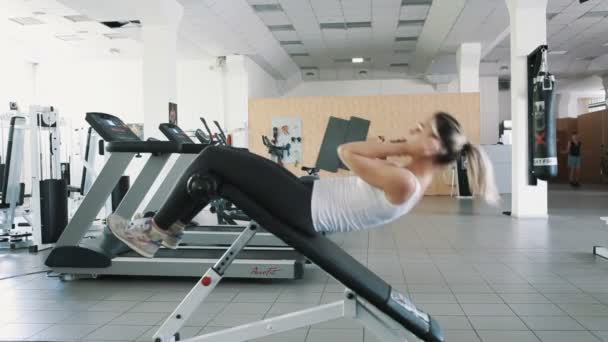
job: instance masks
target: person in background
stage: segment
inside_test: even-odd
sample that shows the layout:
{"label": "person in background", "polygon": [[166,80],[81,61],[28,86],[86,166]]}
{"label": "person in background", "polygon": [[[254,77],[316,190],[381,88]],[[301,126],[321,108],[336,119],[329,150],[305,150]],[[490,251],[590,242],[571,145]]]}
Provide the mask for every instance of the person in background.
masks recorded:
{"label": "person in background", "polygon": [[572,133],[572,134],[568,143],[567,151],[564,152],[568,154],[567,162],[569,170],[569,182],[571,186],[578,187],[580,186],[581,162],[581,142],[578,137],[576,132]]}

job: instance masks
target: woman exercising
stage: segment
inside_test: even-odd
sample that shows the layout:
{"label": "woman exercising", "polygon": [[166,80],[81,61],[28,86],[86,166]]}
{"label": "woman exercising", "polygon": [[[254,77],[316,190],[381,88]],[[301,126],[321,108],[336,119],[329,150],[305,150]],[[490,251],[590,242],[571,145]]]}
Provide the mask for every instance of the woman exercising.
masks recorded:
{"label": "woman exercising", "polygon": [[[307,233],[316,232],[342,232],[355,231],[380,226],[393,221],[409,212],[419,201],[436,173],[457,159],[462,152],[468,160],[469,181],[476,193],[490,203],[498,202],[492,166],[484,152],[468,141],[456,119],[445,113],[437,113],[414,129],[410,140],[389,143],[355,142],[342,145],[338,149],[339,157],[355,175],[347,177],[339,177],[316,180],[312,186],[304,184],[293,174],[267,159],[251,153],[227,147],[208,147],[197,157],[183,174],[165,203],[153,218],[139,218],[130,222],[116,215],[111,215],[108,219],[109,227],[114,235],[138,253],[146,257],[153,257],[161,245],[171,248],[177,248],[186,223],[191,221],[208,203],[208,199],[193,199],[188,192],[189,182],[195,177],[211,175],[226,183],[233,185],[281,220]],[[387,157],[411,156],[411,162],[405,167],[392,162]]]}

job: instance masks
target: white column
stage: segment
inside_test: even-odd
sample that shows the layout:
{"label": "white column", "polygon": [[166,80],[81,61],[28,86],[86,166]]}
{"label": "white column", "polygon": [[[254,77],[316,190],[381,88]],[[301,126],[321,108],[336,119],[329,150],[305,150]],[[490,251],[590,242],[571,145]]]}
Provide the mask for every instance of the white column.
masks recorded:
{"label": "white column", "polygon": [[463,43],[458,49],[456,54],[459,80],[459,92],[479,92],[479,71],[481,55],[481,43]]}
{"label": "white column", "polygon": [[248,77],[245,57],[241,55],[235,55],[233,56],[227,56],[223,71],[223,86],[224,108],[224,124],[227,130],[231,132],[233,136],[233,145],[240,147],[248,147],[248,137],[247,133],[248,121],[248,103],[249,97],[248,86]]}
{"label": "white column", "polygon": [[602,75],[602,82],[604,87],[605,93],[605,101],[608,108],[608,75],[604,75],[603,77]]}
{"label": "white column", "polygon": [[539,180],[537,186],[528,186],[528,132],[527,128],[528,114],[527,69],[527,56],[540,45],[546,44],[547,40],[546,25],[546,18],[547,0],[506,0],[510,16],[511,38],[511,104],[513,131],[512,162],[512,216],[520,218],[530,218],[547,217],[548,212],[547,201],[547,183]]}
{"label": "white column", "polygon": [[177,51],[177,37],[179,25],[183,14],[183,7],[175,0],[138,0],[137,12],[142,23],[143,55],[143,67],[144,131],[145,137],[165,138],[158,129],[159,124],[168,122],[168,102],[178,103],[178,118],[185,113],[179,114],[179,104],[177,100],[177,84],[176,73]]}

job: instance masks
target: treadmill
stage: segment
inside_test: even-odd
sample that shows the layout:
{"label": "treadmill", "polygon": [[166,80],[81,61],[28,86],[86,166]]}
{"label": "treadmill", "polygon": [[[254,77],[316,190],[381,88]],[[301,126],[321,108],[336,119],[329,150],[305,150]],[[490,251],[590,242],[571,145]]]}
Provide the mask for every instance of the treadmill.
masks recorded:
{"label": "treadmill", "polygon": [[[185,246],[192,245],[203,245],[230,246],[243,230],[247,228],[247,225],[231,225],[220,224],[214,225],[187,226],[182,240],[180,244]],[[176,161],[160,187],[146,207],[145,212],[157,211],[183,172],[191,163],[196,158],[197,154],[181,154]],[[168,123],[164,123],[159,126],[160,131],[166,136],[169,141],[184,145],[192,145],[196,144],[179,126]],[[273,247],[278,247],[291,248],[281,240],[272,234],[264,231],[259,231],[252,240],[248,242],[248,246]],[[204,144],[197,144],[200,146],[209,146]]]}
{"label": "treadmill", "polygon": [[[110,156],[76,212],[44,263],[65,280],[89,277],[95,278],[100,275],[171,276],[199,276],[205,269],[214,265],[219,257],[226,251],[227,247],[217,246],[181,246],[176,250],[161,248],[154,258],[148,259],[140,256],[119,240],[106,228],[99,234],[92,236],[88,234],[92,223],[133,158],[139,153],[151,155],[114,213],[126,218],[131,218],[172,154],[197,154],[206,146],[165,141],[142,141],[118,118],[109,114],[99,113],[86,113],[86,120],[107,143],[107,150]],[[255,278],[296,279],[301,278],[303,271],[303,261],[301,255],[292,249],[282,249],[264,250],[263,248],[247,247],[226,276],[236,278]]]}

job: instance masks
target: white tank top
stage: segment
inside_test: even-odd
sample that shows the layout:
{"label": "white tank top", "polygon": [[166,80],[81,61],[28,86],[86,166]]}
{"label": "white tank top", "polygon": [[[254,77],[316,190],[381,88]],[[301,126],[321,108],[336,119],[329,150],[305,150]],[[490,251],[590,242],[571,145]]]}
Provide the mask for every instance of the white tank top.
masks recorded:
{"label": "white tank top", "polygon": [[314,227],[317,232],[343,232],[356,231],[380,226],[393,221],[409,212],[419,200],[422,194],[421,185],[416,177],[416,189],[407,201],[399,205],[392,204],[381,189],[375,188],[356,176],[324,178],[314,182],[311,206],[311,211]]}

